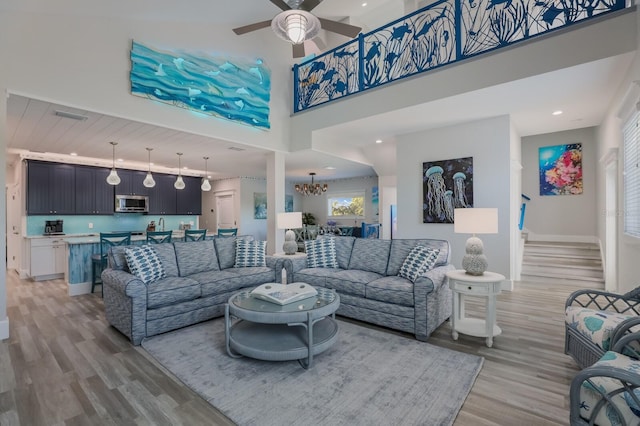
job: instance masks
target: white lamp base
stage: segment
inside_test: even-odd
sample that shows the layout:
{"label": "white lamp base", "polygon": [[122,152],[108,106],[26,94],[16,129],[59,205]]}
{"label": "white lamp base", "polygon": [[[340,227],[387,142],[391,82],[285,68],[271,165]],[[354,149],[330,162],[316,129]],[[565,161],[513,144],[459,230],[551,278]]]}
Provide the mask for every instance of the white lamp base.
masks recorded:
{"label": "white lamp base", "polygon": [[481,240],[475,236],[469,238],[466,243],[465,249],[466,253],[462,260],[462,266],[467,274],[477,276],[482,275],[487,270],[488,264],[486,256],[483,253],[483,244]]}
{"label": "white lamp base", "polygon": [[283,249],[284,253],[288,255],[292,255],[296,253],[298,249],[298,246],[295,240],[295,235],[294,231],[290,230],[287,230],[285,234],[285,241],[283,245]]}

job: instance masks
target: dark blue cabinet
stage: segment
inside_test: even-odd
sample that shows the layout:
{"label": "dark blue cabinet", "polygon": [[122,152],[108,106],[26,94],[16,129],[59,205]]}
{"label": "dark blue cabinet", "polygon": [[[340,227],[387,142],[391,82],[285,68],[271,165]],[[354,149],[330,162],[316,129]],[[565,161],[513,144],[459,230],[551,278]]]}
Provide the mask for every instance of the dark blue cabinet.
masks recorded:
{"label": "dark blue cabinet", "polygon": [[30,215],[39,215],[58,214],[63,215],[75,213],[76,190],[75,185],[75,169],[73,165],[32,161],[29,161],[27,165],[27,213]]}
{"label": "dark blue cabinet", "polygon": [[149,214],[174,215],[176,214],[177,192],[173,185],[177,176],[162,174],[153,174],[156,184],[149,192]]}
{"label": "dark blue cabinet", "polygon": [[76,180],[76,214],[97,215],[112,215],[114,212],[115,201],[114,190],[114,186],[107,184],[106,179],[110,172],[110,169],[86,166],[75,166]]}
{"label": "dark blue cabinet", "polygon": [[177,198],[176,213],[180,215],[201,215],[202,211],[202,192],[200,187],[201,183],[201,179],[197,177],[183,177],[185,184],[185,188],[181,190],[177,190]]}
{"label": "dark blue cabinet", "polygon": [[148,196],[150,192],[150,188],[146,188],[143,183],[147,173],[143,171],[118,169],[118,174],[121,180],[120,184],[115,186],[116,195],[139,195]]}

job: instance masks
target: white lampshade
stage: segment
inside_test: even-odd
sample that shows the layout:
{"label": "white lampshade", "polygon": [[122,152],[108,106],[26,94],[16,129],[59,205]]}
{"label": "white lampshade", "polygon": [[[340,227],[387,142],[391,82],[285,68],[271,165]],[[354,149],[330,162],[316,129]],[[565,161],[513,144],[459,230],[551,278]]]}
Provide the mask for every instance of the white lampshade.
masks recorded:
{"label": "white lampshade", "polygon": [[143,185],[148,188],[152,188],[156,185],[155,181],[152,176],[151,172],[148,172],[144,180],[143,181]]}
{"label": "white lampshade", "polygon": [[210,182],[208,179],[207,177],[203,178],[201,186],[201,190],[207,192],[205,191],[210,191],[212,187],[211,188]]}
{"label": "white lampshade", "polygon": [[454,211],[454,233],[479,234],[493,234],[498,233],[498,208],[456,208]]}
{"label": "white lampshade", "polygon": [[106,180],[108,184],[113,185],[118,185],[121,181],[121,179],[119,177],[115,168],[112,168],[112,169]]}
{"label": "white lampshade", "polygon": [[287,35],[291,43],[296,44],[302,43],[305,39],[306,33],[307,21],[305,17],[301,14],[294,13],[286,17],[285,22]]}
{"label": "white lampshade", "polygon": [[277,214],[277,227],[280,229],[287,229],[302,228],[302,212],[283,212]]}
{"label": "white lampshade", "polygon": [[181,175],[178,175],[178,176],[174,184],[174,187],[179,190],[181,190],[185,188],[185,183]]}

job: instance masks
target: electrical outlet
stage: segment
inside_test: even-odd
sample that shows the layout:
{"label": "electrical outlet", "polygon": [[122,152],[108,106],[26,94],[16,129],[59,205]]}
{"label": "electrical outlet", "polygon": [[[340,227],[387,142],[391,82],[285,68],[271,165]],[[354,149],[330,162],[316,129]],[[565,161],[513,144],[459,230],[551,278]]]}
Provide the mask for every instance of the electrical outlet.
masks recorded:
{"label": "electrical outlet", "polygon": [[88,229],[93,229],[93,223],[89,222],[88,227],[90,228]]}

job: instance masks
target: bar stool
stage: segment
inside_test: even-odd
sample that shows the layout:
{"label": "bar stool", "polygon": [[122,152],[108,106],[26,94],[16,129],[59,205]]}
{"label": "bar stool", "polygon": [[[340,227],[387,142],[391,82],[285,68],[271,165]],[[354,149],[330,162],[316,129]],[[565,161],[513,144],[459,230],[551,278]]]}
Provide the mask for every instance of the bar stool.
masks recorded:
{"label": "bar stool", "polygon": [[198,229],[196,230],[185,230],[184,233],[184,240],[187,241],[201,241],[205,240],[206,233],[207,229]]}
{"label": "bar stool", "polygon": [[225,237],[236,236],[237,234],[238,229],[236,228],[219,228],[217,234],[218,237]]}
{"label": "bar stool", "polygon": [[172,231],[171,230],[167,231],[149,231],[146,233],[147,237],[147,244],[153,244],[170,243],[172,238]]}
{"label": "bar stool", "polygon": [[101,285],[101,293],[103,296],[103,291],[102,280],[98,281],[98,278],[107,265],[107,254],[110,247],[124,245],[130,245],[131,241],[131,232],[122,232],[118,233],[100,233],[100,254],[96,253],[91,255],[92,265],[92,282],[91,293],[93,293],[96,285]]}

